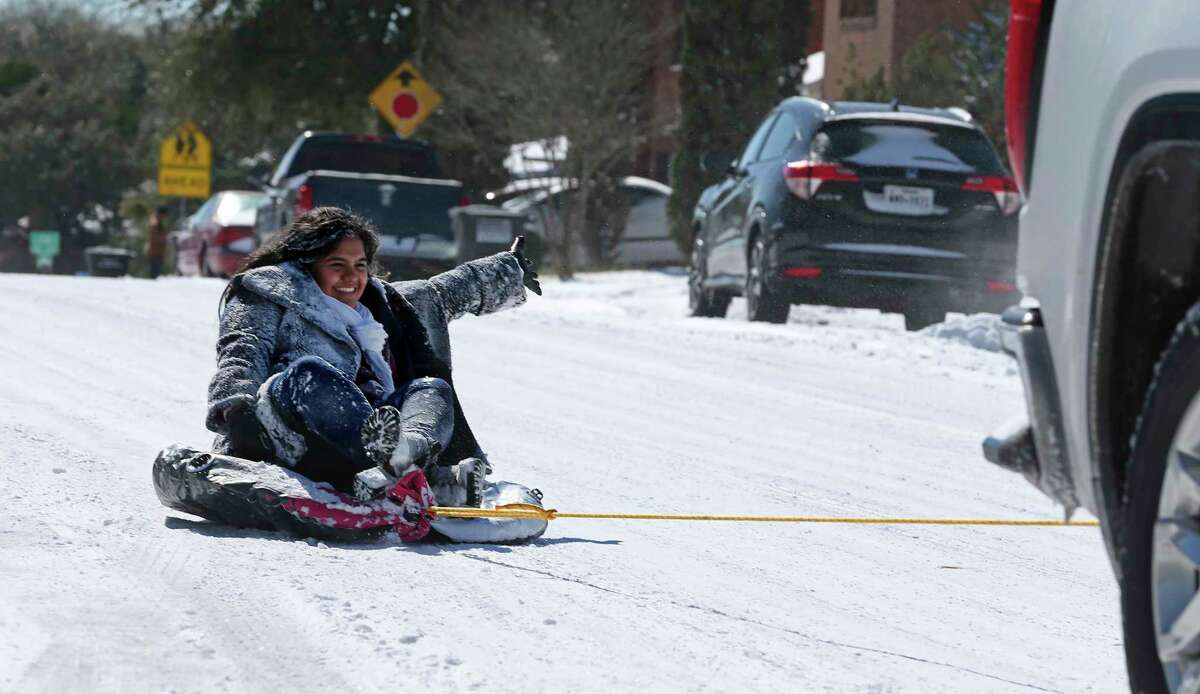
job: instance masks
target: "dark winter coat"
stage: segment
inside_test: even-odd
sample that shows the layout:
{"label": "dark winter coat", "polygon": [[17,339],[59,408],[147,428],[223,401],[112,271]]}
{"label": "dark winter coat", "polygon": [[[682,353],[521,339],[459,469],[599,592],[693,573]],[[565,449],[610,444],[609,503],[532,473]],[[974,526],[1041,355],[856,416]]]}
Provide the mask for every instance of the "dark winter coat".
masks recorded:
{"label": "dark winter coat", "polygon": [[[363,360],[359,346],[342,323],[323,309],[322,292],[304,266],[292,261],[253,269],[235,279],[231,296],[222,313],[217,344],[218,367],[209,387],[207,427],[218,434],[214,443],[214,452],[231,453],[224,414],[238,401],[257,402],[260,387],[270,377],[301,357],[313,355],[323,358],[353,381]],[[514,255],[506,252],[467,263],[429,279],[386,283],[372,277],[361,301],[384,327],[394,354],[404,354],[410,361],[413,377],[437,377],[452,384],[448,322],[469,312],[479,316],[524,303],[523,273]],[[455,396],[455,430],[441,461],[448,464],[482,454]]]}
{"label": "dark winter coat", "polygon": [[147,257],[156,258],[160,258],[165,255],[167,238],[167,232],[165,220],[157,216],[153,216],[146,229],[146,238],[144,248],[144,253]]}

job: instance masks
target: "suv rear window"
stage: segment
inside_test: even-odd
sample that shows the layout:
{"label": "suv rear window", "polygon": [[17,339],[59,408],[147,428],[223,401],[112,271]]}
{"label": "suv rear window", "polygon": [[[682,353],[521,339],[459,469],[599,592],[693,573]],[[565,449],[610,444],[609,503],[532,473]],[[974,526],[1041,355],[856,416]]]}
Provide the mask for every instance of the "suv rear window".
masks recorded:
{"label": "suv rear window", "polygon": [[427,178],[441,178],[441,173],[432,152],[427,149],[378,142],[336,141],[310,141],[302,146],[288,172],[288,177],[312,170],[329,170],[354,173],[369,173]]}
{"label": "suv rear window", "polygon": [[849,120],[827,122],[813,138],[811,149],[813,161],[843,162],[865,166],[908,167],[960,172],[1000,174],[1003,169],[995,150],[984,134],[976,129],[933,124],[875,120]]}

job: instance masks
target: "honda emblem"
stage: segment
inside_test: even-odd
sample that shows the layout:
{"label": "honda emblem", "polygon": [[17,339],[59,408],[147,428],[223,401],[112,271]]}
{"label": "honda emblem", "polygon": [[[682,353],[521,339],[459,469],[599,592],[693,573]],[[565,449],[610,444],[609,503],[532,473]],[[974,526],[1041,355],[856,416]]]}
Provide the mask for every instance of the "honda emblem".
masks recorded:
{"label": "honda emblem", "polygon": [[917,178],[919,174],[919,170],[915,168],[906,168],[905,173],[906,179],[913,180]]}

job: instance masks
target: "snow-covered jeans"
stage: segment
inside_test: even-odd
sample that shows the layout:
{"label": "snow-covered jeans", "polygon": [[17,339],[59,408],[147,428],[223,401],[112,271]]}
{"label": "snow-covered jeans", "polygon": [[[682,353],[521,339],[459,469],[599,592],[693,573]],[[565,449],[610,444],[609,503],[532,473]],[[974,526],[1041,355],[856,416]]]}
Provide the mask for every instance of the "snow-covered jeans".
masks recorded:
{"label": "snow-covered jeans", "polygon": [[[297,360],[269,381],[265,389],[271,408],[288,432],[270,432],[277,449],[288,448],[293,455],[281,455],[298,472],[313,480],[329,482],[339,489],[350,490],[356,473],[372,466],[361,443],[361,428],[374,408],[353,381],[320,357],[311,356]],[[454,412],[451,386],[439,378],[418,378],[399,388],[379,404],[394,406],[401,411],[404,431],[422,434],[445,449],[453,432]]]}

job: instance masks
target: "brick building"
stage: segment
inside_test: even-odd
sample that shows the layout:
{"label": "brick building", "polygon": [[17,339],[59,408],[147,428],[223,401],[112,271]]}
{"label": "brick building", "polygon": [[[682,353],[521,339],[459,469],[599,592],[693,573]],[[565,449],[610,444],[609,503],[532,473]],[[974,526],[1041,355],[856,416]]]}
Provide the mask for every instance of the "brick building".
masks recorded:
{"label": "brick building", "polygon": [[974,16],[976,0],[824,0],[823,35],[825,62],[822,96],[825,100],[837,100],[853,77],[870,77],[881,67],[889,78],[893,67],[900,65],[906,52],[923,35],[931,31],[963,26]]}

